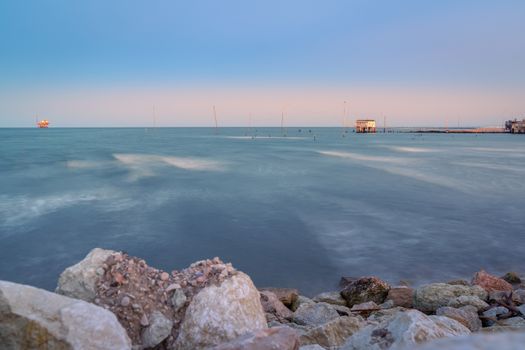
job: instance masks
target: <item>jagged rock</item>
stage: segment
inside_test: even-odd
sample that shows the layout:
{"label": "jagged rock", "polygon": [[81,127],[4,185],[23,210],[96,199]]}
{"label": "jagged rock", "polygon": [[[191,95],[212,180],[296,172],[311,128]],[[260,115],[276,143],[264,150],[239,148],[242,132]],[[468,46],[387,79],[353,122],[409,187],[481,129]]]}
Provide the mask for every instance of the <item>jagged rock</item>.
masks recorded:
{"label": "jagged rock", "polygon": [[311,303],[311,304],[315,303],[313,300],[304,296],[299,295],[297,299],[294,302],[291,307],[291,310],[295,312],[300,306],[301,305],[307,303]]}
{"label": "jagged rock", "polygon": [[499,316],[507,314],[509,311],[507,308],[503,307],[499,306],[501,307],[494,307],[483,312],[482,315],[485,317],[490,318],[492,319],[487,319],[483,321],[484,325],[489,326],[491,326],[495,324],[494,320],[490,320],[493,319],[498,319]]}
{"label": "jagged rock", "polygon": [[352,317],[344,316],[335,319],[308,331],[300,337],[301,345],[314,344],[318,344],[327,349],[332,349],[340,347],[346,340],[348,338],[364,326],[364,320],[360,317]]}
{"label": "jagged rock", "polygon": [[474,285],[479,285],[488,292],[497,291],[512,291],[513,289],[512,285],[504,280],[495,276],[488,274],[486,271],[482,270],[475,274],[471,282]]}
{"label": "jagged rock", "polygon": [[339,313],[329,304],[320,302],[322,303],[307,303],[303,304],[294,312],[293,317],[293,322],[301,325],[314,326],[318,326],[328,322],[331,320],[339,317]]}
{"label": "jagged rock", "polygon": [[436,310],[436,315],[441,316],[445,316],[455,320],[459,322],[473,332],[480,330],[482,326],[482,323],[478,316],[477,309],[473,306],[470,305],[463,307],[460,309],[449,307],[442,307]]}
{"label": "jagged rock", "polygon": [[276,320],[280,322],[283,322],[292,318],[293,314],[277,297],[275,294],[269,291],[261,291],[260,293],[261,303],[263,307],[264,312],[271,315],[275,316]]}
{"label": "jagged rock", "polygon": [[215,347],[211,348],[211,350],[269,350],[273,349],[278,350],[299,350],[299,340],[295,331],[288,327],[274,327],[276,328],[264,329],[250,332],[239,337],[227,343],[221,344]]}
{"label": "jagged rock", "polygon": [[390,288],[390,286],[385,282],[376,277],[362,277],[347,285],[341,292],[342,297],[347,301],[347,305],[350,307],[354,305],[370,301],[374,301],[375,303],[380,304],[384,302]]}
{"label": "jagged rock", "polygon": [[398,306],[402,307],[409,308],[413,307],[414,301],[414,289],[406,286],[397,286],[395,287],[391,287],[388,292],[386,300],[390,300],[393,302],[394,306]]}
{"label": "jagged rock", "polygon": [[456,298],[451,299],[448,304],[448,306],[455,308],[459,308],[465,306],[469,306],[467,305],[473,306],[479,311],[489,308],[489,304],[479,298],[480,297],[474,296],[463,295]]}
{"label": "jagged rock", "polygon": [[518,289],[513,292],[513,298],[520,304],[525,304],[525,289]]}
{"label": "jagged rock", "polygon": [[435,312],[439,307],[448,306],[451,301],[452,300],[461,296],[476,296],[482,300],[485,300],[487,296],[487,292],[482,288],[478,286],[474,286],[452,285],[444,283],[431,283],[433,284],[424,285],[416,289],[414,301],[415,308],[424,312]]}
{"label": "jagged rock", "polygon": [[232,340],[247,332],[268,328],[260,300],[260,295],[249,277],[242,272],[238,273],[225,280],[219,285],[211,285],[206,287],[194,296],[186,310],[175,344],[175,349],[203,349]]}
{"label": "jagged rock", "polygon": [[297,299],[299,295],[299,293],[297,289],[289,288],[263,288],[259,290],[262,291],[269,291],[275,294],[280,301],[287,307],[291,308],[294,303]]}
{"label": "jagged rock", "polygon": [[514,272],[507,272],[502,278],[502,279],[511,284],[520,284],[522,281],[518,274]]}
{"label": "jagged rock", "polygon": [[331,291],[333,292],[327,292],[316,295],[312,300],[316,302],[324,302],[329,304],[336,305],[346,306],[347,304],[345,299],[341,296],[340,292],[336,291]]}
{"label": "jagged rock", "polygon": [[150,317],[150,324],[144,331],[142,335],[142,345],[145,347],[153,347],[159,344],[170,335],[173,326],[173,322],[169,319],[165,317],[161,312],[155,311]]}
{"label": "jagged rock", "polygon": [[352,277],[344,276],[340,278],[339,287],[342,289],[346,288],[347,286],[357,280],[359,279],[356,277]]}
{"label": "jagged rock", "polygon": [[104,349],[131,349],[131,342],[125,331],[111,312],[92,304],[60,295],[36,288],[4,281],[0,281],[0,348],[5,349]]}
{"label": "jagged rock", "polygon": [[101,270],[104,271],[103,266],[106,260],[112,255],[118,253],[114,251],[96,248],[89,252],[87,256],[80,262],[65,269],[61,274],[59,278],[58,285],[56,289],[56,293],[74,298],[92,302],[96,296],[96,283],[100,276]]}
{"label": "jagged rock", "polygon": [[428,316],[416,310],[408,310],[403,312],[399,312],[392,317],[387,318],[383,321],[377,324],[371,324],[365,327],[356,333],[343,345],[342,350],[354,350],[369,349],[373,350],[396,349],[406,346],[407,347],[441,337],[469,334],[469,330],[458,322],[449,318],[440,316]]}
{"label": "jagged rock", "polygon": [[439,339],[431,341],[422,345],[415,347],[410,346],[404,349],[407,350],[480,350],[514,350],[521,349],[525,343],[525,333],[517,332],[504,332],[506,333],[486,334],[473,334],[469,336],[463,336]]}
{"label": "jagged rock", "polygon": [[354,304],[350,310],[356,312],[360,312],[364,311],[368,312],[380,309],[380,308],[375,302],[372,301],[363,303],[359,304]]}
{"label": "jagged rock", "polygon": [[181,309],[185,304],[187,300],[187,298],[184,292],[181,288],[177,288],[179,289],[175,289],[175,291],[171,299],[172,305],[174,310],[177,311]]}

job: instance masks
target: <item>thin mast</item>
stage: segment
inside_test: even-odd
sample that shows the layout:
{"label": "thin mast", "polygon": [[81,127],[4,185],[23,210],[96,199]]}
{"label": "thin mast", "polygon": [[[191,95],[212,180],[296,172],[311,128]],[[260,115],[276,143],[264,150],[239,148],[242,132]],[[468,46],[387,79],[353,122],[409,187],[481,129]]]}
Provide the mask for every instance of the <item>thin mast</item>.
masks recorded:
{"label": "thin mast", "polygon": [[218,125],[216,111],[215,104],[213,107],[214,116],[215,128],[215,134],[218,134]]}
{"label": "thin mast", "polygon": [[281,133],[284,137],[284,111],[282,111],[281,120]]}

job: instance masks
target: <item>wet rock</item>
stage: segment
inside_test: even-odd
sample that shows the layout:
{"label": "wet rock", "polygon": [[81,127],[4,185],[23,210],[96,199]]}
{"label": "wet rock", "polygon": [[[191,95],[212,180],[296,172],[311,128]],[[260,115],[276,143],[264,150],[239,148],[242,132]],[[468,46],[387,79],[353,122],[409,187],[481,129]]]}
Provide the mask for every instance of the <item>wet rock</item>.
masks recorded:
{"label": "wet rock", "polygon": [[474,306],[477,310],[478,312],[482,310],[486,309],[490,306],[487,303],[476,296],[463,295],[456,298],[451,299],[448,304],[448,306],[456,308],[460,308],[461,307],[471,305],[469,306]]}
{"label": "wet rock", "polygon": [[304,303],[294,312],[292,320],[296,323],[301,325],[314,326],[318,326],[328,322],[331,320],[339,317],[339,313],[329,304],[320,302],[322,303]]}
{"label": "wet rock", "polygon": [[467,336],[463,336],[439,339],[431,341],[422,345],[415,347],[408,347],[403,350],[487,350],[492,350],[496,349],[501,350],[516,350],[521,348],[525,342],[525,333],[515,332],[504,332],[506,333],[486,334],[480,333]]}
{"label": "wet rock", "polygon": [[441,316],[445,316],[455,320],[459,322],[473,332],[480,330],[482,326],[482,323],[478,316],[477,309],[473,306],[467,306],[460,309],[449,307],[442,307],[436,310],[436,315]]}
{"label": "wet rock", "polygon": [[96,296],[96,282],[102,276],[96,271],[104,270],[103,266],[106,260],[117,252],[110,250],[106,250],[99,248],[95,248],[80,262],[67,268],[61,273],[56,290],[56,293],[90,302],[94,300]]}
{"label": "wet rock", "polygon": [[210,348],[213,350],[267,350],[276,349],[283,350],[299,350],[299,340],[295,331],[288,327],[276,327],[274,328],[258,330],[243,335],[232,341]]}
{"label": "wet rock", "polygon": [[285,322],[291,319],[293,314],[277,297],[275,294],[269,291],[261,291],[260,293],[262,306],[265,313],[273,315],[279,322]]}
{"label": "wet rock", "polygon": [[391,300],[394,306],[398,306],[408,308],[412,308],[414,303],[414,289],[410,287],[404,286],[397,286],[395,287],[391,287],[388,292],[386,300]]}
{"label": "wet rock", "polygon": [[390,286],[385,282],[376,277],[362,277],[347,285],[341,292],[342,297],[347,301],[347,305],[350,306],[370,301],[380,304],[384,302],[387,296]]}
{"label": "wet rock", "polygon": [[142,345],[145,347],[153,347],[159,344],[167,338],[170,334],[173,326],[173,322],[158,311],[154,311],[150,318],[150,324],[144,331],[142,335]]}
{"label": "wet rock", "polygon": [[475,274],[473,278],[471,283],[474,285],[479,285],[488,292],[499,291],[512,291],[513,289],[512,285],[506,281],[502,279],[495,276],[488,274],[486,271],[482,270]]}
{"label": "wet rock", "polygon": [[364,326],[364,320],[360,317],[353,317],[343,316],[345,317],[340,317],[312,329],[308,331],[300,337],[301,345],[314,344],[318,344],[327,349],[334,349],[343,345],[347,339]]}
{"label": "wet rock", "polygon": [[232,340],[245,333],[268,328],[260,300],[259,293],[248,276],[241,272],[237,273],[224,281],[219,285],[210,285],[201,290],[193,298],[186,310],[184,319],[180,327],[179,334],[175,342],[175,349],[203,349]]}
{"label": "wet rock", "polygon": [[263,288],[259,290],[262,291],[269,291],[275,294],[277,297],[286,307],[291,308],[291,307],[297,299],[299,295],[299,293],[297,289],[289,288]]}
{"label": "wet rock", "polygon": [[5,349],[131,349],[131,342],[125,331],[112,313],[93,304],[60,295],[32,287],[0,280],[0,348]]}
{"label": "wet rock", "polygon": [[452,300],[461,296],[476,296],[482,300],[486,299],[487,295],[486,291],[479,286],[472,286],[452,285],[444,283],[433,283],[416,288],[414,300],[414,307],[419,310],[425,312],[435,312],[439,307],[448,306],[451,301]]}
{"label": "wet rock", "polygon": [[361,349],[382,350],[392,348],[412,347],[416,344],[425,342],[437,338],[450,336],[465,335],[471,333],[468,329],[455,320],[441,316],[428,316],[416,310],[408,310],[403,312],[399,312],[393,316],[388,318],[381,322],[368,325],[356,333],[343,345],[342,350],[356,350]]}
{"label": "wet rock", "polygon": [[294,302],[291,307],[291,310],[295,312],[299,307],[301,305],[307,303],[311,303],[311,304],[315,303],[313,300],[304,296],[299,295],[297,299]]}
{"label": "wet rock", "polygon": [[179,288],[180,289],[176,289],[171,299],[173,309],[177,312],[178,311],[184,306],[187,300],[187,298],[183,290]]}
{"label": "wet rock", "polygon": [[327,292],[316,295],[312,300],[316,302],[324,302],[330,304],[337,305],[346,306],[346,300],[341,296],[340,292],[336,291],[331,291],[333,292]]}
{"label": "wet rock", "polygon": [[502,278],[502,279],[511,284],[520,284],[522,281],[518,274],[514,272],[507,272]]}

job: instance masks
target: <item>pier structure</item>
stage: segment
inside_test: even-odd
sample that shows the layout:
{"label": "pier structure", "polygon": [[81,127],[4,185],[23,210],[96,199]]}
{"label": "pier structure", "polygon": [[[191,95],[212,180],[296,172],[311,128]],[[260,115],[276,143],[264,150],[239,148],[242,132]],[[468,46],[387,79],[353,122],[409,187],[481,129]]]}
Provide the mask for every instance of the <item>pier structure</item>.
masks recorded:
{"label": "pier structure", "polygon": [[520,121],[516,119],[512,120],[510,120],[505,122],[505,131],[510,133],[517,134],[525,134],[525,119],[524,119]]}
{"label": "pier structure", "polygon": [[356,120],[355,129],[356,133],[376,133],[376,121],[371,119],[364,119],[362,120]]}

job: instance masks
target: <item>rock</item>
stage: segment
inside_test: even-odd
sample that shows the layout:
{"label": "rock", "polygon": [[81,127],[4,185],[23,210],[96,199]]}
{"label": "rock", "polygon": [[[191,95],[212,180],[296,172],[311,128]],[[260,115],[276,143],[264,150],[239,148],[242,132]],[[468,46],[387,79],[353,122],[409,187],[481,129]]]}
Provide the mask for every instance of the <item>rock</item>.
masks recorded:
{"label": "rock", "polygon": [[523,304],[525,304],[525,289],[518,289],[513,292],[513,299],[515,299],[518,303]]}
{"label": "rock", "polygon": [[387,318],[381,322],[368,325],[356,333],[343,345],[342,350],[357,350],[363,349],[380,350],[392,348],[398,349],[404,347],[410,348],[417,344],[441,337],[463,335],[470,334],[469,330],[458,322],[452,319],[441,316],[428,316],[416,310],[409,310],[402,312],[398,312],[394,316]]}
{"label": "rock", "polygon": [[489,292],[488,298],[489,302],[493,303],[494,302],[505,302],[512,299],[512,292],[500,291],[491,291],[493,292]]}
{"label": "rock", "polygon": [[360,312],[364,311],[368,312],[380,309],[380,308],[375,302],[371,301],[369,302],[362,303],[360,304],[356,304],[352,306],[351,311]]}
{"label": "rock", "polygon": [[318,302],[324,302],[329,304],[345,306],[347,305],[345,300],[338,291],[335,291],[331,292],[327,292],[319,294],[313,298],[313,301]]}
{"label": "rock", "polygon": [[328,322],[333,319],[340,317],[339,313],[329,304],[320,302],[322,303],[307,303],[303,304],[294,312],[292,321],[301,325],[314,326],[318,326]]}
{"label": "rock", "polygon": [[140,325],[144,327],[147,327],[149,324],[149,320],[147,316],[145,315],[147,314],[143,314],[141,317],[140,321]]}
{"label": "rock", "polygon": [[268,328],[260,300],[259,293],[248,276],[242,272],[238,272],[218,285],[209,285],[196,294],[186,309],[185,316],[180,327],[178,336],[175,342],[175,349],[203,349],[232,340],[245,333]]}
{"label": "rock", "polygon": [[525,316],[525,304],[523,305],[517,307],[517,308],[522,315]]}
{"label": "rock", "polygon": [[473,332],[480,330],[482,326],[482,323],[477,314],[477,309],[473,306],[470,305],[460,309],[449,307],[442,307],[436,310],[436,315],[441,316],[445,316],[455,320],[459,322]]}
{"label": "rock", "polygon": [[175,312],[179,311],[185,304],[187,300],[187,298],[182,289],[176,289],[171,299],[172,305]]}
{"label": "rock", "polygon": [[227,343],[221,344],[210,349],[213,350],[269,350],[273,349],[278,350],[299,350],[299,340],[297,335],[294,330],[288,327],[276,327],[274,328],[257,330],[243,335]]}
{"label": "rock", "polygon": [[382,309],[389,309],[395,307],[395,305],[393,301],[394,300],[386,300],[386,301],[378,306]]}
{"label": "rock", "polygon": [[517,317],[513,317],[506,319],[501,320],[497,323],[501,326],[513,327],[517,328],[521,328],[525,327],[525,319],[519,316],[515,316]]}
{"label": "rock", "polygon": [[98,269],[102,268],[106,260],[117,252],[110,250],[106,250],[99,248],[95,248],[81,261],[78,263],[65,269],[61,274],[59,278],[58,285],[56,289],[56,293],[90,302],[92,302],[96,296],[96,283],[100,276],[97,272]]}
{"label": "rock", "polygon": [[318,344],[327,349],[333,349],[342,346],[349,337],[364,326],[364,320],[360,317],[352,317],[344,316],[335,319],[308,331],[300,337],[300,341],[301,345],[314,344]]}
{"label": "rock", "polygon": [[158,311],[154,311],[150,318],[150,325],[146,328],[142,334],[142,345],[145,347],[153,347],[159,344],[170,335],[171,331],[173,327],[173,322]]}
{"label": "rock", "polygon": [[280,301],[287,307],[291,308],[294,303],[297,299],[299,295],[299,293],[297,289],[289,288],[263,288],[259,290],[262,291],[269,291],[275,294]]}
{"label": "rock", "polygon": [[386,300],[391,300],[394,306],[398,306],[408,308],[412,308],[414,303],[414,289],[409,287],[403,286],[398,286],[396,287],[391,287],[388,292]]}
{"label": "rock", "polygon": [[115,316],[110,312],[93,304],[63,296],[40,289],[10,282],[0,281],[0,348],[7,349],[131,349],[131,341]]}
{"label": "rock", "polygon": [[507,332],[503,333],[487,334],[480,333],[467,336],[463,336],[439,339],[431,341],[422,345],[415,347],[408,347],[404,350],[476,350],[492,350],[496,349],[501,350],[514,350],[521,349],[525,341],[525,333],[517,332]]}
{"label": "rock", "polygon": [[477,310],[478,312],[482,310],[486,309],[490,306],[486,302],[480,299],[479,297],[475,296],[474,296],[463,295],[456,298],[451,299],[448,304],[448,306],[456,308],[460,308],[461,307],[471,305],[469,306],[474,306]]}
{"label": "rock", "polygon": [[457,285],[470,286],[470,283],[468,281],[461,279],[455,279],[457,280],[452,280],[447,282],[447,284],[453,285]]}
{"label": "rock", "polygon": [[[496,319],[501,315],[507,314],[510,311],[506,308],[504,307],[499,306],[501,307],[494,307],[490,309],[485,311],[482,315],[489,318]],[[491,326],[495,324],[494,320],[487,319],[482,323],[487,326]]]}
{"label": "rock", "polygon": [[166,272],[162,272],[160,275],[160,279],[163,281],[167,281],[169,278],[169,274]]}
{"label": "rock", "polygon": [[347,301],[347,305],[350,307],[354,305],[370,301],[374,301],[375,303],[380,304],[384,302],[387,296],[390,286],[385,282],[376,277],[362,277],[347,285],[341,292],[342,297]]}
{"label": "rock", "polygon": [[130,303],[130,298],[128,296],[124,296],[121,300],[120,305],[121,303],[121,306],[125,307],[129,305]]}
{"label": "rock", "polygon": [[299,350],[324,350],[326,349],[317,344],[310,344],[308,345],[304,345],[299,348]]}
{"label": "rock", "polygon": [[502,278],[502,279],[511,284],[520,284],[522,281],[518,274],[514,272],[507,272]]}
{"label": "rock", "polygon": [[307,303],[311,303],[311,304],[315,303],[313,300],[304,296],[299,295],[297,299],[294,302],[291,307],[291,310],[295,312],[299,307],[301,305]]}
{"label": "rock", "polygon": [[482,270],[475,274],[473,278],[471,283],[474,285],[479,285],[488,292],[497,291],[512,291],[513,289],[512,285],[506,281],[502,279],[495,276],[488,274],[486,271]]}
{"label": "rock", "polygon": [[347,286],[357,280],[359,279],[356,277],[349,277],[343,276],[345,277],[341,277],[339,284],[339,285],[341,288],[342,289],[346,288]]}
{"label": "rock", "polygon": [[274,315],[279,322],[283,322],[292,319],[293,313],[279,300],[275,294],[269,291],[261,291],[260,296],[261,302],[264,312]]}
{"label": "rock", "polygon": [[424,312],[435,312],[439,307],[448,306],[452,299],[462,296],[476,296],[482,300],[486,299],[487,295],[486,291],[482,288],[478,286],[472,286],[452,285],[444,283],[431,283],[433,284],[424,285],[416,289],[415,294],[414,303],[415,308]]}

